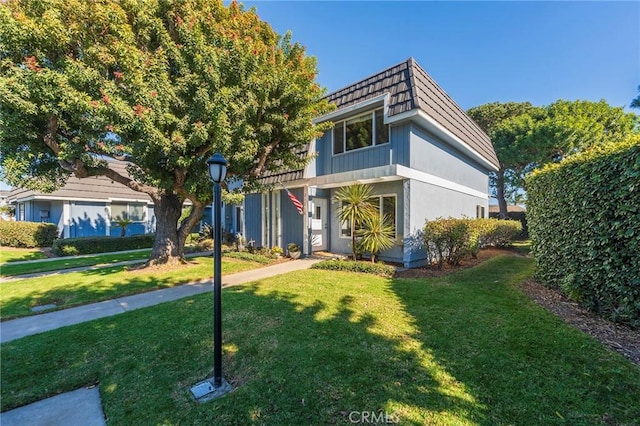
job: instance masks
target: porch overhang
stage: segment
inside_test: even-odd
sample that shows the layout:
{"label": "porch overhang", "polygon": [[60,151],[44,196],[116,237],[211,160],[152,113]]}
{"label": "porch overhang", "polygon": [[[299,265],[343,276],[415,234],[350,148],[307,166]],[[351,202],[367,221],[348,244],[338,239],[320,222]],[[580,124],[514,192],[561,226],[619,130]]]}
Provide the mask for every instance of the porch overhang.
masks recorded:
{"label": "porch overhang", "polygon": [[409,179],[416,180],[425,183],[484,199],[489,199],[489,194],[461,184],[456,183],[428,173],[420,171],[396,164],[388,165],[365,169],[356,170],[309,178],[306,182],[307,185],[325,189],[340,187],[358,183],[363,184],[371,184]]}

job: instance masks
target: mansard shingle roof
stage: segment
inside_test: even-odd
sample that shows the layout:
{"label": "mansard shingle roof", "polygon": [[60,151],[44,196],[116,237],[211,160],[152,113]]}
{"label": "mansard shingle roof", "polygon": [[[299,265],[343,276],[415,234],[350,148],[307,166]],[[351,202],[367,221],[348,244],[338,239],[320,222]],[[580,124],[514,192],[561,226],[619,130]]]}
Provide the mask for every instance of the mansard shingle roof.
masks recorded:
{"label": "mansard shingle roof", "polygon": [[496,167],[499,163],[489,138],[480,128],[440,87],[412,57],[403,62],[328,95],[327,99],[341,109],[387,93],[389,94],[388,112],[390,117],[417,109],[422,111]]}

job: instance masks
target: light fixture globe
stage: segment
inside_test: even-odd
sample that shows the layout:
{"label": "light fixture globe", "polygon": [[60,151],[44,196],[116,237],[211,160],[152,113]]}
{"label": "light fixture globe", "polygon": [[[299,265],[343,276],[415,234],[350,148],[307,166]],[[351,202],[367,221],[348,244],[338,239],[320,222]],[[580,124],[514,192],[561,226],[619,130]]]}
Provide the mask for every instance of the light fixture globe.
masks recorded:
{"label": "light fixture globe", "polygon": [[209,169],[209,174],[212,181],[217,184],[221,183],[225,179],[227,171],[228,162],[220,153],[216,153],[207,160],[207,162]]}

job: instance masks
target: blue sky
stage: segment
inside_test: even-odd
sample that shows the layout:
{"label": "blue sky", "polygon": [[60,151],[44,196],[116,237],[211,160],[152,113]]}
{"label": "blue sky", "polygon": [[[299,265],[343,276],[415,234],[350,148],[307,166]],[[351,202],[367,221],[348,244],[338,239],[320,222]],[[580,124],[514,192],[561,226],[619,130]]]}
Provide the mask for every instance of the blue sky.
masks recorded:
{"label": "blue sky", "polygon": [[558,99],[605,100],[615,106],[626,106],[637,96],[640,83],[640,2],[464,2],[380,1],[263,1],[242,1],[246,8],[255,6],[259,16],[281,34],[291,29],[294,39],[306,47],[309,54],[317,58],[319,71],[318,82],[331,92],[371,75],[412,56],[463,109],[495,101],[529,101],[536,105],[546,105]]}

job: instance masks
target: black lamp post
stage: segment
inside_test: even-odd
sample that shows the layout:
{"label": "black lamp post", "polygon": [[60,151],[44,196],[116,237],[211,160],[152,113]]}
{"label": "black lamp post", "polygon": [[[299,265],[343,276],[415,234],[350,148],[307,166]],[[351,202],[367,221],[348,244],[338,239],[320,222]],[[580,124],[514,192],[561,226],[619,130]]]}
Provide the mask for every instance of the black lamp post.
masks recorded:
{"label": "black lamp post", "polygon": [[222,225],[221,214],[222,206],[221,183],[225,178],[227,170],[228,162],[220,153],[216,153],[207,160],[210,177],[213,182],[213,192],[214,198],[212,208],[214,235],[213,270],[214,298],[214,378],[206,380],[191,388],[192,395],[200,402],[205,402],[220,397],[231,390],[231,386],[222,377],[222,340],[221,307],[221,252],[222,236],[221,229]]}
{"label": "black lamp post", "polygon": [[214,388],[218,388],[222,386],[222,369],[221,365],[222,351],[221,303],[221,249],[222,239],[221,228],[222,224],[221,217],[222,202],[221,197],[221,182],[225,180],[228,162],[219,152],[210,157],[207,161],[210,177],[214,184],[213,189],[214,196],[213,205],[214,249],[214,268],[213,272],[214,286]]}

